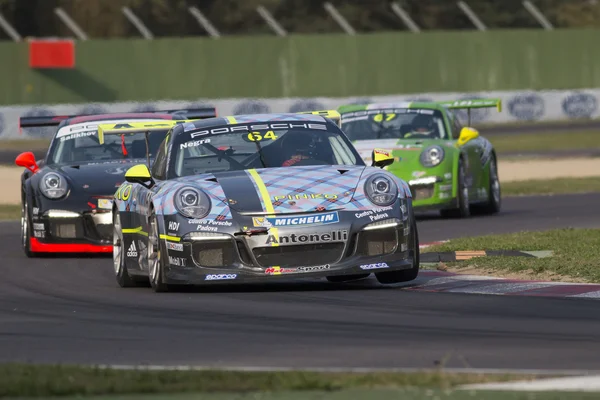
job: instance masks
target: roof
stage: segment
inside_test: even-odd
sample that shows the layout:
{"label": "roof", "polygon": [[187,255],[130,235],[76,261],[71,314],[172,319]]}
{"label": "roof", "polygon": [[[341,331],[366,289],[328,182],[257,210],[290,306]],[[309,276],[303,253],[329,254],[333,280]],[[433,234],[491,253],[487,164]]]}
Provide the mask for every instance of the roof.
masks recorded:
{"label": "roof", "polygon": [[102,114],[81,116],[73,117],[66,121],[66,125],[71,125],[81,123],[94,121],[111,120],[136,119],[157,119],[172,120],[174,116],[170,114],[148,113],[112,113],[110,114]]}

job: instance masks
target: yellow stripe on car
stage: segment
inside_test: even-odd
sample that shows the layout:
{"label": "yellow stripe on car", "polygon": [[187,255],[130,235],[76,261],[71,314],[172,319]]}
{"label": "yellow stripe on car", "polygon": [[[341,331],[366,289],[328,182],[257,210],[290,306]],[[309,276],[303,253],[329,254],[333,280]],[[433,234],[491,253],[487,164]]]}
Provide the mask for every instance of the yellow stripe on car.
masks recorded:
{"label": "yellow stripe on car", "polygon": [[[258,187],[259,193],[263,200],[265,211],[270,214],[266,217],[275,217],[275,213],[273,205],[268,191],[264,182],[258,173],[255,169],[249,169],[248,172]],[[279,246],[279,241],[278,228],[272,227],[269,230],[269,235],[272,235],[276,240],[271,242],[271,246]]]}
{"label": "yellow stripe on car", "polygon": [[161,239],[163,239],[176,242],[180,242],[182,238],[178,237],[164,234],[160,234],[159,237]]}
{"label": "yellow stripe on car", "polygon": [[229,124],[236,124],[237,122],[236,118],[232,116],[229,116],[225,118],[228,120]]}
{"label": "yellow stripe on car", "polygon": [[121,229],[124,234],[137,234],[145,236],[148,236],[148,233],[143,231],[141,226],[139,226],[141,227]]}

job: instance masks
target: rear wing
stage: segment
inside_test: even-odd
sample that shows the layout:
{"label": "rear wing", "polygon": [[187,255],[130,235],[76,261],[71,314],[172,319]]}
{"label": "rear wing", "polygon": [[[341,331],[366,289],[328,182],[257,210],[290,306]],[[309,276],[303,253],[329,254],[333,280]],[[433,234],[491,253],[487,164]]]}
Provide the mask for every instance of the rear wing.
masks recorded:
{"label": "rear wing", "polygon": [[[150,111],[143,111],[138,114],[169,114],[180,119],[186,119],[190,120],[197,119],[213,118],[217,116],[217,110],[213,107],[205,107],[207,108],[187,109],[164,110]],[[19,124],[20,128],[39,127],[58,126],[63,121],[70,118],[85,116],[100,115],[102,114],[81,114],[77,115],[46,116],[28,117],[20,117],[20,121]],[[131,112],[118,112],[116,113],[107,113],[110,114],[131,114]]]}
{"label": "rear wing", "polygon": [[117,135],[141,133],[145,133],[146,149],[146,156],[149,169],[150,167],[148,133],[155,131],[168,130],[178,124],[194,121],[190,119],[188,120],[160,120],[145,122],[128,122],[104,124],[98,124],[97,129],[98,140],[100,144],[104,144],[104,139],[105,135]]}
{"label": "rear wing", "polygon": [[298,112],[298,114],[311,114],[320,115],[327,118],[331,119],[339,127],[341,127],[341,115],[338,111],[334,110],[321,110],[319,111],[314,111]]}
{"label": "rear wing", "polygon": [[471,115],[471,109],[486,108],[490,108],[495,107],[499,113],[502,111],[502,103],[501,99],[494,98],[492,99],[470,99],[436,102],[449,109],[467,109],[468,119],[468,125],[470,125]]}

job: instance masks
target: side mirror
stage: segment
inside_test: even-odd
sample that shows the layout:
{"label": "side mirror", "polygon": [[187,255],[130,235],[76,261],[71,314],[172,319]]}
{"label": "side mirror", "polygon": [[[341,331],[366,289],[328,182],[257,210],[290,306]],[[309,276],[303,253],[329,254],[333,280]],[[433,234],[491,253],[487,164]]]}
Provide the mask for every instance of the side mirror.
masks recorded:
{"label": "side mirror", "polygon": [[145,164],[140,164],[134,166],[127,170],[125,174],[125,178],[127,182],[134,183],[138,183],[142,185],[147,188],[150,188],[154,185],[154,181],[151,176],[150,172],[148,168]]}
{"label": "side mirror", "polygon": [[39,169],[39,167],[32,152],[25,152],[18,155],[15,160],[16,165],[26,168],[32,172],[33,173],[37,172]]}
{"label": "side mirror", "polygon": [[465,144],[470,141],[479,137],[479,133],[476,129],[468,127],[463,127],[461,130],[458,140],[458,146],[461,146]]}
{"label": "side mirror", "polygon": [[386,166],[391,165],[394,161],[391,151],[380,149],[374,149],[372,152],[372,166],[382,168]]}

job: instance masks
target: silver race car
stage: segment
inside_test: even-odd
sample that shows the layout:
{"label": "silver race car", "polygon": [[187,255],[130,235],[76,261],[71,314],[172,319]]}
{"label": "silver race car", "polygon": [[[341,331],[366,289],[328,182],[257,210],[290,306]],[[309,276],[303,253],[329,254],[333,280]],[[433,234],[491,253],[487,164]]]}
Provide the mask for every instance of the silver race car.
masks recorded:
{"label": "silver race car", "polygon": [[334,283],[364,278],[373,272],[379,282],[387,284],[414,280],[419,273],[419,244],[410,191],[407,183],[382,169],[395,161],[390,153],[382,149],[373,149],[373,166],[367,166],[334,120],[340,120],[336,111],[328,111],[325,117],[319,113],[242,115],[185,122],[165,121],[154,123],[105,124],[99,126],[99,136],[145,132],[172,126],[160,148],[151,167],[141,163],[126,171],[124,183],[115,191],[113,209],[113,263],[118,283],[124,288],[148,280],[155,291],[166,291],[172,285],[188,285],[262,281],[298,277],[325,277]]}

